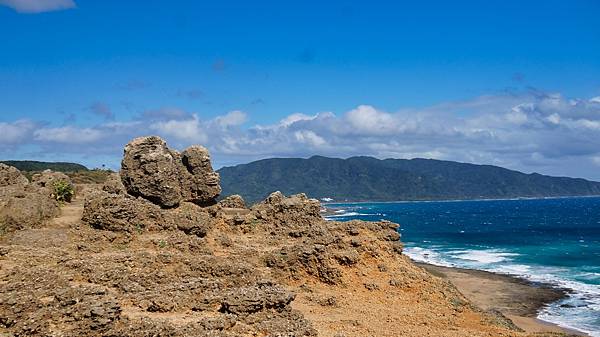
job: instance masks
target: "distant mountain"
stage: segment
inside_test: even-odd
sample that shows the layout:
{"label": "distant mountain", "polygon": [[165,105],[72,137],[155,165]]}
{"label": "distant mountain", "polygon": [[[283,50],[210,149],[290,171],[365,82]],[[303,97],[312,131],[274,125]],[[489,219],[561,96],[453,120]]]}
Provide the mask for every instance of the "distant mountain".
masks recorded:
{"label": "distant mountain", "polygon": [[582,179],[547,176],[535,173],[527,174],[491,165],[479,165],[428,159],[389,159],[381,160],[370,157],[356,157],[340,159],[315,156],[308,159],[288,158],[278,158],[261,160],[246,164],[223,168],[219,170],[224,195],[241,194],[247,201],[254,202],[259,201],[275,190],[279,190],[286,194],[305,192],[308,196],[316,198],[331,198],[337,201],[385,201],[408,200],[430,200],[533,197],[577,196],[600,195],[600,183]]}
{"label": "distant mountain", "polygon": [[0,162],[17,168],[22,171],[42,171],[48,169],[55,171],[64,172],[87,171],[88,168],[80,164],[65,162],[51,162],[29,161],[0,161]]}

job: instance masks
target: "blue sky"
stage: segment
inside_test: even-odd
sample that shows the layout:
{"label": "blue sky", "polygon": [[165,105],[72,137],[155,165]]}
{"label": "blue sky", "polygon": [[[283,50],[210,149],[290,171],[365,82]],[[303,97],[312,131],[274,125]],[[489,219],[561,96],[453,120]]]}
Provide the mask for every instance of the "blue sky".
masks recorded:
{"label": "blue sky", "polygon": [[372,155],[378,157],[426,157],[500,165],[525,171],[600,179],[600,1],[417,1],[412,2],[390,1],[222,1],[216,2],[188,1],[0,0],[0,159],[76,160],[92,167],[104,164],[118,168],[122,147],[131,137],[152,133],[163,136],[178,149],[199,142],[210,148],[217,167],[273,156],[307,156],[318,154],[333,156]]}

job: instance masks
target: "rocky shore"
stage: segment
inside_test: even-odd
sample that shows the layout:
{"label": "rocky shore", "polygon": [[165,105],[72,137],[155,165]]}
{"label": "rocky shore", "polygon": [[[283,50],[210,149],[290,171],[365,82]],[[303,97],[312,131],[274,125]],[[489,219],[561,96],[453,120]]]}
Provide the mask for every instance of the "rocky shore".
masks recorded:
{"label": "rocky shore", "polygon": [[[337,336],[558,336],[553,333],[527,333],[498,311],[487,311],[474,305],[448,280],[434,275],[413,263],[403,254],[397,224],[389,222],[339,222],[322,220],[320,203],[301,194],[287,197],[276,191],[265,200],[248,208],[240,196],[230,196],[217,202],[220,192],[219,175],[213,171],[208,150],[198,145],[179,152],[171,149],[158,136],[134,139],[125,148],[121,172],[102,185],[78,186],[78,194],[72,203],[60,205],[47,198],[45,187],[32,185],[14,168],[0,166],[0,210],[2,225],[0,241],[0,336]],[[11,217],[19,207],[18,198],[27,202],[31,217]],[[48,201],[54,211],[46,212]]]}
{"label": "rocky shore", "polygon": [[534,283],[527,280],[512,276],[477,270],[469,269],[446,267],[422,263],[415,263],[435,275],[449,280],[476,306],[487,311],[497,311],[509,318],[520,328],[530,333],[543,332],[560,332],[582,336],[588,335],[578,331],[562,328],[554,324],[542,321],[536,318],[538,313],[551,303],[567,297],[567,291],[546,284]]}

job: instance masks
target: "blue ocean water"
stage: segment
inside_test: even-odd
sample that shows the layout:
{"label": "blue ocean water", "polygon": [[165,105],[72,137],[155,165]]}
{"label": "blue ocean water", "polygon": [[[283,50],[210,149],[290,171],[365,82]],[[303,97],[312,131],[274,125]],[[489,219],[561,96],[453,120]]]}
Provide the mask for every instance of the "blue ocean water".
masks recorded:
{"label": "blue ocean water", "polygon": [[415,260],[440,265],[484,270],[520,276],[536,282],[543,282],[572,291],[568,298],[552,304],[540,312],[539,318],[566,327],[586,332],[592,336],[600,336],[600,197],[576,198],[426,202],[360,203],[329,204],[333,208],[341,208],[330,219],[342,221],[351,219],[374,220],[384,219],[399,223],[406,254]]}

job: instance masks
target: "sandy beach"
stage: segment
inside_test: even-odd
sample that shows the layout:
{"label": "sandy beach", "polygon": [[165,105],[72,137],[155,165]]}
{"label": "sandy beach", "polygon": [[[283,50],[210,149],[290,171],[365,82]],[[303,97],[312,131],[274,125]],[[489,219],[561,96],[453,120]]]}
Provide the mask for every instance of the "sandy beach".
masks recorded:
{"label": "sandy beach", "polygon": [[549,303],[556,301],[566,296],[565,291],[541,284],[534,284],[526,280],[511,276],[476,270],[444,267],[421,263],[417,264],[437,276],[447,279],[455,285],[461,293],[477,306],[485,311],[497,310],[510,319],[519,327],[529,333],[546,332],[560,332],[578,336],[588,336],[587,334],[577,331],[563,328],[551,323],[540,320],[536,318],[538,311]]}

